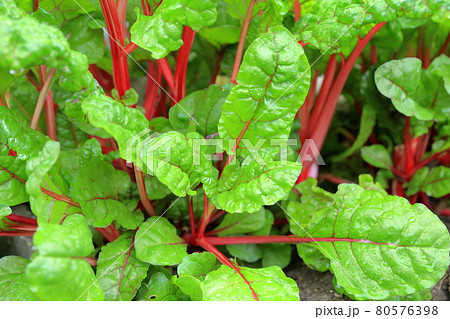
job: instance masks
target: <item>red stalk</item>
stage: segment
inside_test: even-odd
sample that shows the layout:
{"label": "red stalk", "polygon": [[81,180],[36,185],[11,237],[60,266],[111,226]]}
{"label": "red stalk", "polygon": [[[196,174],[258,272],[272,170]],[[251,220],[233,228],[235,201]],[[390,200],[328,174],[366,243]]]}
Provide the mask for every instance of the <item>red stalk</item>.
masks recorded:
{"label": "red stalk", "polygon": [[297,244],[301,243],[318,242],[360,242],[373,244],[380,245],[394,245],[396,244],[374,242],[367,240],[363,239],[341,238],[325,237],[327,238],[318,238],[289,236],[277,235],[270,235],[266,236],[250,236],[228,237],[205,237],[204,240],[210,244],[216,246],[221,245],[244,244],[257,244],[276,243]]}
{"label": "red stalk", "polygon": [[300,19],[301,15],[301,3],[300,5],[299,0],[294,0],[294,21],[298,21]]}
{"label": "red stalk", "polygon": [[190,51],[196,34],[194,30],[189,27],[185,26],[184,29],[182,38],[183,44],[178,53],[175,71],[174,83],[175,87],[175,99],[174,104],[176,104],[175,101],[178,102],[185,97],[186,83],[186,75]]}
{"label": "red stalk", "polygon": [[0,232],[0,236],[20,236],[29,237],[33,237],[35,232],[31,231],[26,231],[22,232]]}
{"label": "red stalk", "polygon": [[34,12],[38,10],[39,6],[39,0],[33,0],[33,10]]}
{"label": "red stalk", "polygon": [[359,55],[370,40],[386,22],[382,22],[374,26],[370,32],[362,39],[360,39],[356,47],[345,62],[345,65],[340,70],[336,78],[337,79],[332,87],[330,92],[327,97],[324,110],[318,119],[317,124],[314,128],[314,132],[312,132],[311,137],[315,142],[318,149],[320,150],[323,144],[337,104],[338,99],[341,93],[350,72]]}
{"label": "red stalk", "polygon": [[414,158],[412,155],[411,148],[410,127],[410,117],[406,117],[405,119],[404,140],[404,171],[406,175],[413,169],[414,165]]}
{"label": "red stalk", "polygon": [[169,86],[170,89],[173,94],[176,94],[176,91],[174,83],[174,78],[171,70],[165,57],[161,59],[157,60],[158,66],[161,71],[164,78]]}
{"label": "red stalk", "polygon": [[214,210],[214,206],[210,206],[209,201],[205,193],[204,195],[204,212],[199,225],[197,235],[197,239],[199,239],[203,237],[206,228],[210,221],[210,219]]}
{"label": "red stalk", "polygon": [[[324,79],[313,110],[311,118],[311,128],[315,128],[318,120],[321,116],[324,111],[325,106],[325,101],[332,85],[334,78],[336,70],[336,63],[337,63],[335,54],[331,55],[325,72]],[[338,80],[339,82],[339,77]]]}
{"label": "red stalk", "polygon": [[319,174],[319,179],[323,179],[331,182],[337,184],[347,183],[351,184],[352,182],[348,180],[338,177],[334,176],[330,174],[321,174],[320,176]]}
{"label": "red stalk", "polygon": [[36,130],[43,107],[48,94],[51,81],[52,78],[55,71],[55,69],[53,69],[49,72],[48,76],[40,83],[43,83],[42,88],[40,92],[33,116],[31,122],[30,126],[31,128]]}
{"label": "red stalk", "polygon": [[251,19],[252,12],[255,4],[257,0],[251,0],[246,15],[241,31],[240,39],[238,45],[232,72],[231,78],[231,82],[237,84],[236,82],[236,78],[239,70],[242,58],[244,48],[245,40],[247,34]]}
{"label": "red stalk", "polygon": [[121,57],[125,57],[138,48],[138,45],[132,42],[128,43],[120,52]]}
{"label": "red stalk", "polygon": [[225,51],[226,50],[221,50],[218,55],[218,59],[216,63],[216,67],[214,72],[211,77],[210,82],[210,84],[215,84],[217,77],[220,71],[221,63],[222,62]]}
{"label": "red stalk", "polygon": [[439,211],[439,215],[440,214],[444,216],[450,216],[450,209],[446,208],[447,209],[442,209]]}
{"label": "red stalk", "polygon": [[373,45],[371,47],[371,64],[374,65],[377,63],[377,54],[376,47],[377,46]]}
{"label": "red stalk", "polygon": [[145,183],[144,174],[143,172],[134,167],[134,171],[137,185],[141,202],[142,203],[145,210],[149,216],[156,216],[156,213],[152,204],[147,195]]}
{"label": "red stalk", "polygon": [[122,26],[122,33],[125,35],[127,33],[126,22],[126,18],[127,4],[128,0],[116,0],[116,4],[119,20],[120,26]]}
{"label": "red stalk", "polygon": [[311,81],[311,85],[307,96],[305,99],[305,101],[301,107],[299,112],[300,128],[298,133],[300,139],[302,145],[306,139],[308,135],[309,130],[309,126],[311,122],[310,117],[310,111],[314,103],[318,73],[317,69],[315,74]]}
{"label": "red stalk", "polygon": [[161,77],[162,75],[158,66],[155,62],[149,60],[148,68],[148,72],[147,79],[145,100],[144,101],[143,106],[145,110],[145,115],[148,120],[150,120],[155,117],[156,113],[157,107],[156,103],[158,98],[159,86],[161,82]]}
{"label": "red stalk", "polygon": [[438,54],[438,55],[445,54],[445,53],[450,42],[450,33],[449,33],[445,41]]}
{"label": "red stalk", "polygon": [[53,90],[49,89],[46,99],[45,104],[46,123],[47,127],[47,134],[50,138],[51,139],[55,141],[57,140],[56,124],[55,115],[55,105],[53,101],[52,91]]}
{"label": "red stalk", "polygon": [[36,220],[34,219],[18,215],[12,214],[10,215],[8,215],[7,218],[8,219],[13,222],[17,223],[26,224],[34,226],[38,225],[37,224]]}

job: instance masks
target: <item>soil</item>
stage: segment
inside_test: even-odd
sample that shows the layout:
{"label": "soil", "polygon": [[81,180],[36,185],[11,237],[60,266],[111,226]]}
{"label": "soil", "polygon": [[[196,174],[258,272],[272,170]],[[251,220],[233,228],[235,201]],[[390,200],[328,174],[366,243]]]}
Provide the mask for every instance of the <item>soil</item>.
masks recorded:
{"label": "soil", "polygon": [[[293,250],[293,258],[290,265],[284,270],[286,275],[294,279],[297,283],[299,287],[301,300],[306,301],[344,301],[351,300],[347,296],[338,294],[333,287],[332,281],[333,275],[328,271],[324,273],[309,269]],[[0,237],[0,258],[9,255],[18,255],[29,259],[34,250],[31,237]],[[432,292],[433,300],[438,301],[445,301],[450,300],[450,267],[443,278],[433,287]],[[13,208],[15,213],[24,216],[33,217],[27,205],[20,205]],[[450,217],[443,217],[442,220],[450,231]]]}

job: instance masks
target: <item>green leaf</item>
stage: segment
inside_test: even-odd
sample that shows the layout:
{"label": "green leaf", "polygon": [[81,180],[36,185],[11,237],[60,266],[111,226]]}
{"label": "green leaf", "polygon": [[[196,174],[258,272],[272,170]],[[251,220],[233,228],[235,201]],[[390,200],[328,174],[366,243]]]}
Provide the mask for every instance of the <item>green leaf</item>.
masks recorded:
{"label": "green leaf", "polygon": [[172,51],[179,49],[183,43],[181,39],[182,31],[182,25],[177,22],[165,21],[163,19],[159,14],[151,16],[146,16],[140,13],[138,9],[136,9],[137,19],[136,23],[130,28],[131,37],[131,41],[141,47],[151,52],[154,59],[159,59],[163,58]]}
{"label": "green leaf", "polygon": [[20,116],[16,112],[5,107],[0,107],[0,144],[4,144],[8,146],[8,148],[12,149],[17,152],[17,159],[26,160],[32,157],[35,157],[43,147],[48,138],[41,133],[31,129],[24,119]]}
{"label": "green leaf", "polygon": [[433,167],[429,173],[427,173],[420,186],[420,189],[424,191],[428,196],[436,197],[437,198],[442,197],[450,193],[450,168],[443,166]]}
{"label": "green leaf", "polygon": [[222,106],[230,91],[231,86],[226,86],[222,87],[217,85],[212,85],[207,88],[209,89],[193,92],[187,96],[178,103],[171,107],[169,114],[169,120],[173,127],[179,131],[182,130],[187,130],[192,126],[196,127],[196,131],[203,137],[217,133],[217,128]]}
{"label": "green leaf", "polygon": [[84,132],[79,129],[67,115],[61,112],[57,112],[56,117],[56,124],[58,141],[61,143],[61,149],[65,150],[77,148],[79,145],[84,143],[88,139],[88,135]]}
{"label": "green leaf", "polygon": [[29,262],[27,259],[17,256],[7,256],[0,259],[0,301],[34,301],[36,298],[30,289],[28,281],[25,275],[25,269]]}
{"label": "green leaf", "polygon": [[103,160],[94,158],[86,165],[80,168],[71,185],[70,192],[73,199],[81,204],[82,211],[89,221],[90,224],[95,227],[105,227],[111,224],[115,220],[122,226],[127,229],[135,229],[142,223],[143,219],[142,213],[138,211],[131,212],[120,199],[121,196],[126,194],[130,187],[130,180],[128,175],[122,171],[115,170],[113,166],[107,163]]}
{"label": "green leaf", "polygon": [[379,67],[375,72],[375,82],[378,89],[383,95],[391,99],[393,104],[398,111],[407,116],[413,116],[420,120],[431,120],[433,117],[433,111],[430,107],[431,105],[420,103],[420,87],[422,71],[421,70],[421,61],[416,58],[406,58],[401,60],[394,60],[386,63]]}
{"label": "green leaf", "polygon": [[140,154],[140,161],[136,162],[137,167],[141,167],[147,173],[155,176],[173,192],[177,196],[183,197],[187,194],[192,195],[196,194],[194,190],[199,183],[206,185],[212,185],[216,180],[218,175],[218,171],[212,164],[210,155],[204,153],[205,146],[207,141],[197,133],[193,132],[187,134],[187,136],[175,131],[161,134],[159,137],[146,139],[143,143],[138,145],[140,149],[136,151]]}
{"label": "green leaf", "polygon": [[226,214],[224,218],[220,224],[214,229],[217,230],[224,229],[218,234],[221,236],[233,234],[238,234],[254,232],[260,230],[264,225],[266,218],[266,210],[262,208],[262,209],[253,213],[231,214]]}
{"label": "green leaf", "polygon": [[4,222],[4,218],[10,215],[12,212],[11,208],[8,205],[4,204],[0,204],[0,231],[8,229],[8,225]]}
{"label": "green leaf", "polygon": [[[438,217],[421,204],[411,206],[407,200],[400,197],[383,195],[378,191],[366,190],[359,186],[350,184],[340,184],[333,205],[328,208],[319,222],[296,235],[303,236],[307,234],[316,240],[312,245],[319,249],[324,256],[330,260],[330,267],[336,278],[336,285],[344,288],[347,294],[359,300],[370,299],[382,300],[392,296],[403,296],[432,287],[442,276],[448,267],[450,238],[447,230]],[[319,238],[329,238],[323,242]]]}
{"label": "green leaf", "polygon": [[301,164],[292,162],[270,162],[266,165],[260,165],[257,161],[253,161],[246,165],[229,165],[225,167],[222,177],[212,189],[209,185],[204,185],[206,193],[217,208],[225,210],[229,212],[247,212],[252,213],[258,211],[265,205],[273,205],[285,196],[290,190],[294,184],[301,170]]}
{"label": "green leaf", "polygon": [[232,256],[244,261],[251,263],[255,262],[262,258],[263,255],[260,246],[256,244],[238,244],[234,245],[226,245],[226,247],[228,251]]}
{"label": "green leaf", "polygon": [[262,253],[262,266],[264,267],[277,266],[281,268],[284,268],[288,266],[291,260],[291,246],[288,244],[264,244],[260,246]]}
{"label": "green leaf", "polygon": [[140,294],[138,300],[153,301],[174,301],[178,300],[177,295],[177,288],[170,278],[167,278],[166,275],[161,272],[155,272],[151,277],[148,284],[144,284],[145,290],[144,292]]}
{"label": "green leaf", "polygon": [[104,296],[103,292],[96,280],[94,272],[88,263],[81,258],[88,256],[94,249],[91,237],[91,233],[86,220],[83,216],[76,214],[67,217],[61,225],[53,224],[44,224],[40,225],[34,237],[34,244],[39,254],[27,267],[26,274],[29,281],[31,289],[40,300],[103,300]]}
{"label": "green leaf", "polygon": [[204,252],[202,253],[195,253],[185,256],[182,262],[178,266],[177,270],[179,277],[175,280],[175,284],[180,288],[182,292],[190,296],[191,300],[195,300],[197,301],[202,300],[202,296],[201,283],[207,274],[216,268],[216,256],[208,252]]}
{"label": "green leaf", "polygon": [[[269,29],[268,33],[264,34],[251,44],[245,55],[236,80],[238,85],[234,86],[222,108],[222,112],[218,128],[220,136],[224,141],[224,147],[228,154],[232,154],[236,148],[237,154],[249,155],[252,151],[265,155],[273,155],[280,151],[280,144],[285,144],[288,139],[294,117],[304,100],[308,91],[310,75],[308,62],[303,50],[291,33],[282,26],[278,26]],[[277,143],[273,143],[275,138]]]}
{"label": "green leaf", "polygon": [[380,168],[385,168],[389,169],[393,165],[391,157],[387,149],[383,145],[379,144],[368,146],[361,148],[361,155],[364,160],[371,165]]}
{"label": "green leaf", "polygon": [[139,14],[139,9],[136,9],[137,19],[136,23],[130,28],[131,37],[131,41],[141,47],[151,52],[154,59],[160,59],[166,56],[167,54],[180,48],[183,43],[181,39],[183,25],[188,26],[196,30],[200,29],[201,27],[213,24],[216,20],[217,14],[216,10],[217,0],[208,0],[204,1],[186,0],[178,1],[170,0],[166,0],[160,4],[152,16],[147,16]]}
{"label": "green leaf", "polygon": [[240,267],[240,271],[246,279],[248,283],[246,283],[240,275],[233,269],[227,266],[223,265],[217,270],[209,273],[201,285],[203,293],[203,300],[208,301],[248,301],[255,300],[251,290],[253,290],[258,299],[262,301],[290,301],[299,300],[299,293],[298,288],[294,280],[286,277],[280,268],[275,266],[259,269],[255,269]]}
{"label": "green leaf", "polygon": [[406,194],[407,196],[411,196],[417,193],[421,190],[421,187],[430,170],[428,167],[422,167],[422,168],[415,172],[411,179],[406,184],[405,182],[405,186],[407,186]]}
{"label": "green leaf", "polygon": [[56,0],[43,0],[39,2],[39,6],[48,12],[50,11],[60,25],[64,22],[68,20],[72,19],[78,15],[88,13],[94,11],[94,7],[89,0],[78,0],[74,1]]}
{"label": "green leaf", "polygon": [[177,268],[177,272],[179,276],[187,275],[197,277],[202,281],[208,273],[216,268],[216,258],[214,254],[207,252],[203,252],[201,253],[196,253],[190,254],[184,257],[182,261]]}
{"label": "green leaf", "polygon": [[450,93],[450,58],[444,54],[440,55],[434,59],[430,65],[428,70],[432,73],[443,78],[445,84],[445,88],[449,95]]}
{"label": "green leaf", "polygon": [[360,186],[367,190],[371,190],[376,191],[385,196],[389,194],[387,192],[384,188],[380,183],[374,181],[372,176],[368,174],[362,174],[358,176],[358,181]]}
{"label": "green leaf", "polygon": [[93,18],[87,15],[83,15],[69,21],[64,25],[63,30],[68,36],[68,41],[72,49],[81,52],[87,56],[89,64],[95,64],[104,54],[104,44],[103,31],[99,26],[95,29],[91,28],[87,23]]}
{"label": "green leaf", "polygon": [[102,247],[97,263],[97,274],[98,282],[105,292],[105,300],[114,300],[129,301],[133,299],[142,281],[146,278],[149,265],[136,258],[136,254],[133,245],[133,233],[127,232],[112,242]]}
{"label": "green leaf", "polygon": [[177,21],[183,25],[191,27],[192,29],[197,30],[204,26],[210,25],[214,23],[217,17],[217,13],[216,8],[218,0],[207,0],[203,1],[189,0],[165,0],[158,8],[155,14],[161,14],[163,21],[170,21],[174,22]]}
{"label": "green leaf", "polygon": [[376,119],[376,112],[374,106],[367,104],[363,106],[360,125],[358,134],[356,139],[352,146],[340,154],[333,156],[332,159],[333,162],[337,162],[341,161],[345,159],[354,153],[364,145],[372,132],[375,125]]}
{"label": "green leaf", "polygon": [[8,156],[9,149],[5,149],[0,152],[0,193],[1,203],[12,206],[20,204],[28,201],[29,197],[25,189],[25,184],[24,182],[27,178],[25,168],[26,162],[15,156]]}
{"label": "green leaf", "polygon": [[127,107],[120,103],[105,95],[95,95],[93,94],[84,100],[81,107],[83,111],[87,116],[90,123],[94,126],[102,129],[108,133],[117,141],[121,157],[129,161],[133,160],[132,156],[127,154],[127,147],[134,147],[133,143],[139,140],[139,135],[148,133],[148,122],[144,115],[138,109]]}
{"label": "green leaf", "polygon": [[141,225],[136,233],[135,242],[136,256],[141,260],[152,264],[153,265],[162,265],[166,266],[179,264],[186,255],[186,245],[183,241],[177,234],[175,227],[166,219],[162,217],[150,217]]}
{"label": "green leaf", "polygon": [[237,43],[239,40],[241,29],[241,25],[239,20],[234,18],[227,13],[227,5],[223,0],[219,0],[217,6],[217,19],[212,25],[203,27],[199,30],[199,34],[210,43],[216,46],[216,47],[220,47],[229,44]]}

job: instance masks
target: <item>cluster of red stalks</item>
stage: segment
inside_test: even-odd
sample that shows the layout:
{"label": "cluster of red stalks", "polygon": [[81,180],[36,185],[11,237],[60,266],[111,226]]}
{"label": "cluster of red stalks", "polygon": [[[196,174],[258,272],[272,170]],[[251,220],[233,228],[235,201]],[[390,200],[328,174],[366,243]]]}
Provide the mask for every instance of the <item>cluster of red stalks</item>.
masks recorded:
{"label": "cluster of red stalks", "polygon": [[[315,95],[318,71],[313,76],[309,93],[298,114],[301,125],[299,136],[302,143],[307,139],[312,139],[320,150],[327,134],[338,100],[348,76],[358,58],[370,40],[385,23],[381,23],[374,26],[366,36],[358,39],[358,44],[346,60],[342,54],[331,54],[319,93]],[[185,96],[187,67],[190,51],[196,34],[190,27],[184,27],[182,38],[184,43],[176,55],[176,63],[173,71],[165,58],[154,61],[148,61],[146,92],[144,103],[145,115],[149,120],[158,116],[167,116],[167,104],[174,105]],[[240,275],[252,291],[254,298],[259,299],[247,280],[242,274],[238,266],[219,251],[215,246],[232,244],[267,243],[299,243],[315,241],[352,241],[352,239],[322,238],[301,238],[294,236],[267,236],[217,237],[216,235],[226,229],[209,230],[216,220],[227,212],[215,208],[205,195],[204,202],[204,212],[199,221],[194,218],[194,212],[191,198],[187,196],[190,220],[190,231],[183,236],[184,242],[192,246],[198,246],[214,254],[222,263],[231,267]],[[95,65],[90,65],[89,70],[108,95],[114,87],[122,98],[130,88],[130,80],[127,55],[138,47],[132,43],[125,45],[125,39],[130,36],[126,24],[126,14],[127,0],[100,0],[100,2],[110,39],[109,43],[113,64],[113,76]],[[396,149],[395,163],[392,169],[398,178],[394,182],[393,193],[404,196],[402,185],[421,167],[433,160],[442,160],[449,161],[449,153],[440,153],[426,159],[422,159],[430,138],[430,133],[417,138],[411,138],[409,130],[409,118],[406,119],[404,146]],[[49,86],[54,70],[47,70],[45,66],[37,68],[38,80],[28,74],[28,79],[35,85],[40,94],[32,122],[32,127],[39,130],[37,123],[44,104],[46,117],[48,135],[56,141],[55,110],[51,90]],[[1,236],[32,236],[36,229],[37,225],[35,220],[15,215],[9,215],[6,221],[8,228],[0,233]],[[140,206],[151,216],[157,215],[146,193],[143,173],[135,168],[132,172],[122,160],[117,167],[126,171],[137,185],[141,201]],[[251,0],[242,28],[231,78],[231,82],[236,83],[236,78],[242,58],[246,36],[251,19],[256,0]],[[109,227],[97,229],[107,241],[113,241],[121,234],[112,223]],[[314,162],[305,162],[298,183],[315,174]],[[62,200],[74,206],[81,206],[64,195],[54,193],[43,188],[42,191],[58,200]],[[141,0],[144,15],[152,15],[159,4],[151,6],[146,0]],[[99,139],[102,144],[104,152],[117,148],[115,141]],[[429,53],[422,45],[420,53],[426,68],[429,64]],[[296,21],[301,17],[301,5],[295,0],[293,9]],[[222,52],[218,52],[218,64],[211,77],[214,84],[220,65]],[[376,52],[373,46],[371,62],[376,64]],[[424,193],[411,198],[412,203],[416,201],[419,195],[425,203]],[[329,176],[329,179],[341,182],[339,178]],[[95,266],[95,258],[90,258],[89,262]],[[233,160],[230,155],[224,166]],[[21,179],[11,173],[12,177]],[[303,46],[308,45],[300,42]],[[448,214],[448,210],[443,211]]]}

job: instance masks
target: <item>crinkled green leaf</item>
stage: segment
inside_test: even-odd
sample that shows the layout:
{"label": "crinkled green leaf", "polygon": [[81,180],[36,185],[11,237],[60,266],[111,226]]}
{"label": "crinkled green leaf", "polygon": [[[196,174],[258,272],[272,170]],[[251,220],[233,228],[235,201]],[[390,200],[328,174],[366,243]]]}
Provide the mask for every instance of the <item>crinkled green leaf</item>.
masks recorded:
{"label": "crinkled green leaf", "polygon": [[182,25],[177,22],[165,21],[163,19],[159,14],[151,16],[146,16],[142,14],[136,9],[136,11],[138,18],[135,24],[130,28],[131,38],[132,42],[151,52],[154,59],[160,59],[164,57],[172,51],[179,49],[183,43],[181,39],[182,31]]}
{"label": "crinkled green leaf", "polygon": [[94,11],[95,8],[92,3],[88,0],[78,0],[74,1],[58,0],[39,0],[39,6],[45,10],[52,13],[52,14],[56,19],[59,25],[66,21],[75,18],[76,16]]}
{"label": "crinkled green leaf", "polygon": [[[282,13],[279,12],[279,8],[283,3],[283,1],[276,0],[278,1],[268,1],[263,11],[260,11],[260,14],[255,15],[252,19],[247,33],[246,40],[247,43],[251,43],[258,37],[264,33],[266,33],[269,28],[279,25],[282,25],[283,19]],[[284,1],[285,6],[288,3]]]}
{"label": "crinkled green leaf", "polygon": [[238,234],[254,232],[260,230],[264,225],[266,218],[266,210],[263,208],[253,213],[231,214],[226,214],[224,218],[221,222],[214,230],[222,230],[219,234],[221,235]]}
{"label": "crinkled green leaf", "polygon": [[67,217],[61,225],[53,224],[44,224],[40,225],[34,237],[34,244],[39,254],[27,267],[26,271],[26,275],[29,281],[31,289],[40,300],[103,300],[104,296],[103,291],[96,280],[95,275],[91,267],[83,257],[87,257],[94,249],[91,237],[91,233],[86,220],[83,216],[76,214]]}
{"label": "crinkled green leaf", "polygon": [[141,260],[152,264],[153,265],[176,265],[180,263],[186,255],[186,245],[183,241],[177,234],[175,227],[166,219],[162,217],[152,217],[148,219],[141,225],[136,233],[135,242],[136,256]]}
{"label": "crinkled green leaf", "polygon": [[239,267],[242,274],[246,279],[248,283],[246,283],[240,275],[233,269],[227,266],[223,265],[217,270],[209,273],[201,284],[203,295],[203,300],[208,301],[250,301],[255,300],[252,289],[256,298],[262,301],[292,301],[299,300],[299,293],[297,285],[291,278],[287,278],[280,268],[275,266],[258,269]]}
{"label": "crinkled green leaf", "polygon": [[192,29],[197,30],[204,26],[210,25],[214,23],[217,17],[217,13],[216,9],[218,0],[206,0],[202,1],[192,0],[165,0],[158,8],[155,14],[160,14],[164,21],[178,21],[180,24],[191,27]]}
{"label": "crinkled green leaf", "polygon": [[105,95],[92,95],[83,101],[82,105],[82,109],[91,124],[96,127],[101,128],[107,132],[117,141],[121,157],[129,161],[133,160],[132,156],[127,156],[127,146],[132,148],[139,139],[140,134],[146,134],[148,130],[148,122],[144,115],[138,110],[133,108],[127,107],[120,103]]}
{"label": "crinkled green leaf", "polygon": [[98,282],[105,292],[105,300],[117,300],[128,301],[132,300],[141,284],[142,280],[146,278],[149,265],[137,259],[133,243],[133,233],[129,232],[122,235],[112,242],[102,247],[97,263],[97,274]]}
{"label": "crinkled green leaf", "polygon": [[230,91],[231,87],[227,86],[222,87],[217,85],[210,85],[207,90],[196,91],[187,96],[174,106],[172,106],[169,112],[169,120],[173,127],[179,131],[182,130],[188,130],[189,127],[194,126],[199,134],[205,137],[217,133],[217,128],[222,106]]}
{"label": "crinkled green leaf", "polygon": [[[411,206],[406,199],[395,196],[382,195],[379,191],[366,190],[359,186],[350,184],[340,184],[333,205],[327,208],[320,221],[303,231],[296,232],[300,236],[309,235],[317,240],[311,244],[320,250],[324,256],[330,260],[330,267],[336,277],[337,285],[343,287],[347,293],[357,299],[385,299],[391,296],[403,296],[432,287],[442,276],[448,267],[450,238],[446,228],[433,213],[421,204]],[[321,241],[321,237],[328,240]]]}
{"label": "crinkled green leaf", "polygon": [[144,284],[145,290],[139,294],[138,300],[153,301],[174,301],[178,300],[177,295],[177,287],[170,278],[167,278],[166,275],[161,272],[155,272],[151,277],[148,283]]}
{"label": "crinkled green leaf", "polygon": [[187,136],[175,131],[162,134],[158,137],[145,139],[140,145],[138,151],[141,160],[136,163],[137,167],[141,167],[147,173],[155,176],[173,192],[177,196],[194,195],[196,186],[201,182],[205,185],[209,185],[215,182],[218,175],[218,171],[212,164],[210,155],[204,153],[205,146],[207,141],[197,133],[193,132],[187,134]]}
{"label": "crinkled green leaf", "polygon": [[376,119],[376,112],[374,107],[370,103],[363,106],[361,118],[358,135],[355,141],[352,146],[340,154],[333,157],[332,160],[336,162],[341,161],[348,157],[354,153],[364,145],[368,139],[375,125]]}
{"label": "crinkled green leaf", "polygon": [[0,107],[0,144],[5,144],[11,149],[17,152],[17,157],[22,160],[26,160],[37,155],[44,145],[48,138],[42,134],[30,128],[23,118],[16,113],[16,112],[5,107]]}
{"label": "crinkled green leaf", "polygon": [[17,256],[7,256],[0,259],[0,301],[32,301],[36,300],[35,295],[31,292],[27,278],[25,276],[25,269],[29,262],[27,259]]}
{"label": "crinkled green leaf", "polygon": [[288,30],[281,26],[277,26],[269,29],[268,33],[264,34],[251,44],[245,55],[236,80],[238,85],[234,86],[222,108],[222,112],[218,128],[220,136],[224,141],[224,147],[228,154],[232,154],[236,144],[237,154],[247,155],[252,151],[267,155],[273,155],[280,150],[280,144],[285,143],[289,135],[294,117],[304,100],[308,91],[310,75],[308,62],[302,48]]}
{"label": "crinkled green leaf", "polygon": [[183,25],[188,26],[196,30],[200,29],[201,27],[213,24],[216,20],[217,14],[216,8],[217,4],[217,0],[208,0],[204,1],[188,0],[177,1],[171,0],[164,0],[158,7],[152,16],[141,15],[136,8],[137,20],[130,30],[131,36],[131,41],[143,48],[148,50],[152,53],[152,57],[156,59],[160,59],[164,57],[169,53],[178,49],[184,43],[181,39]]}
{"label": "crinkled green leaf", "polygon": [[61,112],[57,112],[56,116],[56,120],[57,136],[58,140],[61,144],[61,149],[65,150],[77,148],[79,145],[84,143],[88,139],[88,135],[79,129],[67,115]]}
{"label": "crinkled green leaf", "polygon": [[29,197],[26,191],[24,182],[27,178],[25,170],[26,162],[15,156],[8,156],[8,149],[0,150],[0,193],[1,203],[12,206],[20,204],[28,201]]}
{"label": "crinkled green leaf", "polygon": [[292,162],[270,162],[266,165],[260,165],[257,161],[253,161],[246,165],[229,165],[224,169],[222,177],[217,183],[213,189],[204,185],[206,192],[210,198],[212,203],[218,208],[231,212],[247,212],[252,213],[258,211],[265,205],[273,205],[285,196],[290,190],[294,184],[301,170],[301,164]]}
{"label": "crinkled green leaf", "polygon": [[375,72],[375,82],[377,87],[381,93],[392,100],[392,102],[398,111],[407,116],[413,116],[420,120],[431,120],[434,116],[433,111],[430,106],[421,102],[420,86],[421,80],[421,61],[416,58],[406,58],[401,60],[393,60],[386,63],[379,67]]}
{"label": "crinkled green leaf", "polygon": [[378,192],[383,195],[388,195],[388,194],[384,187],[378,182],[374,181],[372,176],[368,174],[362,174],[358,176],[358,182],[360,186],[367,190],[377,191]]}
{"label": "crinkled green leaf", "polygon": [[130,181],[129,177],[125,172],[116,170],[111,165],[100,159],[95,158],[87,164],[79,169],[78,173],[71,184],[70,193],[72,198],[76,201],[80,203],[83,213],[87,218],[92,226],[99,227],[105,227],[111,224],[115,220],[123,227],[129,229],[135,229],[142,223],[143,219],[142,213],[138,211],[132,211],[120,200],[120,196],[126,194],[130,187]]}
{"label": "crinkled green leaf", "polygon": [[389,169],[393,166],[391,156],[388,151],[383,145],[379,144],[368,146],[361,148],[361,155],[364,160],[371,165],[380,168],[385,168]]}

